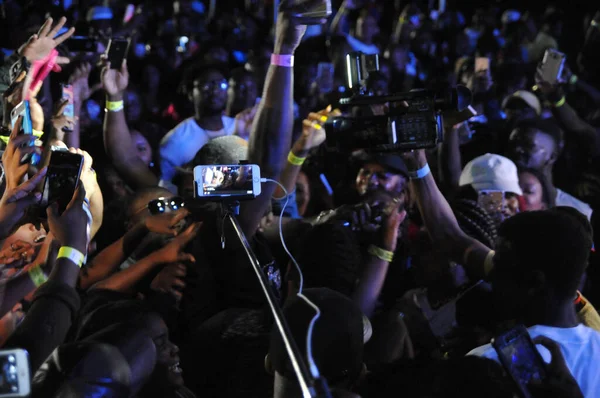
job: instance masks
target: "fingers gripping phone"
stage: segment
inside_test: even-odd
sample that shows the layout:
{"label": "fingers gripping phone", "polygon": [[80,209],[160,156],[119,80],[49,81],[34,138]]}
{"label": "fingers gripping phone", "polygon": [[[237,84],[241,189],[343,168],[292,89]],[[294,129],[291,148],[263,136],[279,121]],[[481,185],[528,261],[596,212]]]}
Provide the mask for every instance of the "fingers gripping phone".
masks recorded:
{"label": "fingers gripping phone", "polygon": [[106,53],[107,59],[110,63],[112,69],[120,69],[125,59],[126,59],[130,44],[130,39],[111,39],[109,42]]}
{"label": "fingers gripping phone", "polygon": [[216,201],[230,198],[237,200],[244,200],[253,199],[261,194],[260,172],[260,167],[257,165],[201,165],[194,168],[194,175],[195,193],[197,198],[211,199]]}
{"label": "fingers gripping phone", "polygon": [[522,398],[530,398],[531,396],[526,386],[533,380],[542,381],[546,378],[545,364],[530,336],[527,330],[524,326],[520,325],[497,337],[492,340],[492,345],[496,351],[499,359],[501,363],[518,387]]}
{"label": "fingers gripping phone", "polygon": [[539,71],[541,75],[542,80],[551,84],[555,84],[557,82],[563,71],[566,58],[565,54],[564,54],[553,49],[547,49],[545,53],[542,61],[539,67]]}
{"label": "fingers gripping phone", "polygon": [[72,199],[79,182],[83,164],[83,156],[63,150],[52,151],[49,163],[42,193],[41,206],[46,207],[57,202],[59,215],[63,213]]}
{"label": "fingers gripping phone", "polygon": [[19,349],[13,350],[4,350],[0,351],[0,397],[28,397],[31,391],[28,354],[26,350]]}

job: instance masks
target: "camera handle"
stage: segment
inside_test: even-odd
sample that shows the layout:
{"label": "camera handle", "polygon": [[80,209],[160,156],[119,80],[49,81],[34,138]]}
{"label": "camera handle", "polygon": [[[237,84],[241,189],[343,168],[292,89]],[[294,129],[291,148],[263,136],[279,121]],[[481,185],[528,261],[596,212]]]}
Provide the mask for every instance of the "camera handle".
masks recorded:
{"label": "camera handle", "polygon": [[251,247],[240,225],[235,216],[239,214],[239,201],[228,201],[221,203],[221,208],[223,212],[223,218],[229,219],[245,251],[249,261],[256,275],[269,306],[289,357],[304,398],[331,398],[331,393],[324,378],[314,379],[310,373],[289,330],[289,327],[283,315],[281,308],[269,286],[267,278],[262,271],[259,261]]}

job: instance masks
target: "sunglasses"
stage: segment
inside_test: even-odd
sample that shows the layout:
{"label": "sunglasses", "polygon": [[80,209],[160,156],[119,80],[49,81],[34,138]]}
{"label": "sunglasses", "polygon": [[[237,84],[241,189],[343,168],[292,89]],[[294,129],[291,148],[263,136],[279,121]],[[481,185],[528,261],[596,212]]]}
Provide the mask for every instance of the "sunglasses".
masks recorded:
{"label": "sunglasses", "polygon": [[175,197],[167,198],[162,197],[151,201],[143,208],[138,211],[139,212],[147,208],[152,215],[167,213],[172,211],[176,211],[186,206],[183,198],[179,197]]}

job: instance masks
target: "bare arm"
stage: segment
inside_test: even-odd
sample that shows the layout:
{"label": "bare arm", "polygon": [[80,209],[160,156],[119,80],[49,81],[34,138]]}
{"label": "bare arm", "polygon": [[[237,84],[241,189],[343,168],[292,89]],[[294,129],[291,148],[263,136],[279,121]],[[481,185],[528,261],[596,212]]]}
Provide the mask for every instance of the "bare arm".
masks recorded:
{"label": "bare arm", "polygon": [[577,113],[566,101],[562,106],[557,107],[553,107],[553,115],[572,133],[573,133],[580,142],[587,147],[594,153],[600,152],[600,136],[599,138],[600,131],[581,119]]}
{"label": "bare arm", "polygon": [[448,133],[444,138],[443,142],[440,149],[440,162],[441,174],[443,178],[444,185],[450,192],[454,192],[459,186],[459,181],[462,170],[462,163],[460,149],[459,129],[468,127],[463,124],[455,128],[453,127],[447,129]]}
{"label": "bare arm", "polygon": [[[107,111],[105,115],[104,128],[104,144],[106,152],[110,157],[115,167],[119,173],[129,185],[137,189],[156,186],[158,185],[158,178],[138,156],[128,127],[126,121],[124,109]],[[129,75],[125,62],[120,71],[111,69],[109,64],[102,70],[102,79],[107,95],[107,101],[115,102],[123,100],[123,94],[128,84]]]}
{"label": "bare arm", "polygon": [[[435,247],[454,261],[464,266],[470,277],[476,280],[485,278],[484,265],[485,261],[491,249],[466,235],[461,229],[449,204],[438,188],[431,173],[423,178],[411,180],[411,186],[417,201],[425,225]],[[420,169],[428,163],[423,149],[411,154],[406,154],[405,157],[410,169],[415,170]]]}
{"label": "bare arm", "polygon": [[[282,66],[271,65],[266,76],[264,92],[257,114],[255,118],[249,143],[249,162],[261,165],[261,177],[278,180],[284,166],[286,157],[291,145],[291,135],[293,127],[293,68]],[[295,25],[288,16],[294,11],[288,0],[281,2],[277,24],[274,54],[293,55],[305,32],[307,26]],[[258,228],[261,219],[269,207],[275,188],[274,184],[267,184],[263,186],[262,194],[254,200],[243,203],[240,209],[239,221],[244,232],[248,238],[252,237]],[[318,4],[321,0],[314,0]]]}
{"label": "bare arm", "polygon": [[105,289],[132,293],[135,286],[140,280],[152,270],[157,267],[164,264],[186,262],[194,262],[195,260],[192,255],[182,252],[183,248],[195,237],[201,224],[195,224],[192,225],[185,231],[162,248],[139,261],[128,268],[109,277],[93,286],[92,289],[100,288]]}
{"label": "bare arm", "polygon": [[90,264],[86,266],[85,271],[80,274],[79,285],[81,289],[87,289],[98,282],[102,281],[116,270],[118,266],[124,262],[132,253],[148,232],[144,225],[140,224],[127,231],[125,235],[96,255]]}

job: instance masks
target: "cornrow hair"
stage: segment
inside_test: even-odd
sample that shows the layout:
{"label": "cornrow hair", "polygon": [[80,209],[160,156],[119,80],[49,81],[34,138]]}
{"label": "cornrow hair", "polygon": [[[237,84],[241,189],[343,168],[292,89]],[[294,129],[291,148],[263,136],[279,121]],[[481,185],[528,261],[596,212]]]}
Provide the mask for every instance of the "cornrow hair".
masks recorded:
{"label": "cornrow hair", "polygon": [[459,226],[466,234],[493,249],[497,236],[497,229],[494,221],[483,208],[478,205],[476,201],[465,199],[458,199],[452,202],[451,207],[457,219]]}

